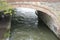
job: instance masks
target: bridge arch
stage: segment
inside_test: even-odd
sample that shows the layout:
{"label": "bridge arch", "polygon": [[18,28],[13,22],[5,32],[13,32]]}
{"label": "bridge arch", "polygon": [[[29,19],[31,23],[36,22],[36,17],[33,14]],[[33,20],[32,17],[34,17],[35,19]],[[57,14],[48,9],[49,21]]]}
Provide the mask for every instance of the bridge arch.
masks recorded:
{"label": "bridge arch", "polygon": [[[37,11],[39,15],[42,15],[42,16],[40,16],[42,20],[49,26],[50,29],[59,37],[59,31],[60,31],[60,29],[59,29],[59,24],[56,16],[55,13],[50,10],[50,7],[44,5],[33,5],[33,4],[25,4],[25,3],[22,3],[22,4],[14,4],[14,5],[12,5],[13,6],[13,8],[22,7],[22,8],[31,8],[31,9],[39,10],[41,13],[38,12],[38,11]],[[44,13],[42,14],[42,13]],[[43,18],[44,17],[44,18]]]}

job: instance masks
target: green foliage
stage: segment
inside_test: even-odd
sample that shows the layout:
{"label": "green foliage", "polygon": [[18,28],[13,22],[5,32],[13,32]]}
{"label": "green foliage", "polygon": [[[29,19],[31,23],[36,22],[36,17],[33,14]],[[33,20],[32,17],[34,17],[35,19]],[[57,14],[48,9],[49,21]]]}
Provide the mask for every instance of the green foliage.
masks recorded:
{"label": "green foliage", "polygon": [[8,14],[8,12],[11,16],[12,14],[13,9],[11,5],[9,5],[6,1],[2,1],[0,0],[0,11],[3,10],[4,14]]}
{"label": "green foliage", "polygon": [[4,38],[10,37],[10,30],[7,30],[4,35]]}

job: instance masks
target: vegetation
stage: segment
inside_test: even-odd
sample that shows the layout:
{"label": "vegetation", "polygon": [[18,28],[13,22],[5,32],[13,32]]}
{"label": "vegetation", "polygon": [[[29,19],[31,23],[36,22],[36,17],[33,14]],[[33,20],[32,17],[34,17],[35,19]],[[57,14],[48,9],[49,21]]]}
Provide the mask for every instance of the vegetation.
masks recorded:
{"label": "vegetation", "polygon": [[[9,5],[6,1],[2,0],[0,0],[0,12],[3,12],[4,14],[8,14],[12,15],[12,13],[13,9],[11,5]],[[0,13],[0,14],[1,14],[2,13]]]}

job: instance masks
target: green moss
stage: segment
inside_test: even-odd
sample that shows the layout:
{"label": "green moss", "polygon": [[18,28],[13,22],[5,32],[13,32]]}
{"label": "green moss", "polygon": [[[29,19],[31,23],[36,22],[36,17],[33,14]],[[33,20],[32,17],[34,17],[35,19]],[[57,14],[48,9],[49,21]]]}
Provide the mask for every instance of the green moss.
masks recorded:
{"label": "green moss", "polygon": [[4,14],[8,14],[8,12],[11,16],[12,14],[12,10],[13,10],[12,6],[7,3],[7,2],[3,0],[4,1],[0,0],[0,11],[3,10],[4,12]]}

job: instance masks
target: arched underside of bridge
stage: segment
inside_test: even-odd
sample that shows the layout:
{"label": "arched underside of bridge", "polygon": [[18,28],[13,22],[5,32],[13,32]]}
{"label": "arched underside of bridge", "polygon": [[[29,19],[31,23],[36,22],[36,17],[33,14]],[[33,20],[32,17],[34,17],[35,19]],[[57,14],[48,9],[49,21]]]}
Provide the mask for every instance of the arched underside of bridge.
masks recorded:
{"label": "arched underside of bridge", "polygon": [[47,24],[50,29],[58,36],[56,37],[60,37],[60,29],[58,20],[56,16],[55,17],[55,13],[50,10],[49,7],[41,5],[40,6],[36,5],[28,4],[14,4],[16,5],[11,5],[15,8],[19,7],[26,8],[31,8],[37,10],[37,15],[39,15],[39,16],[45,23],[46,24]]}

